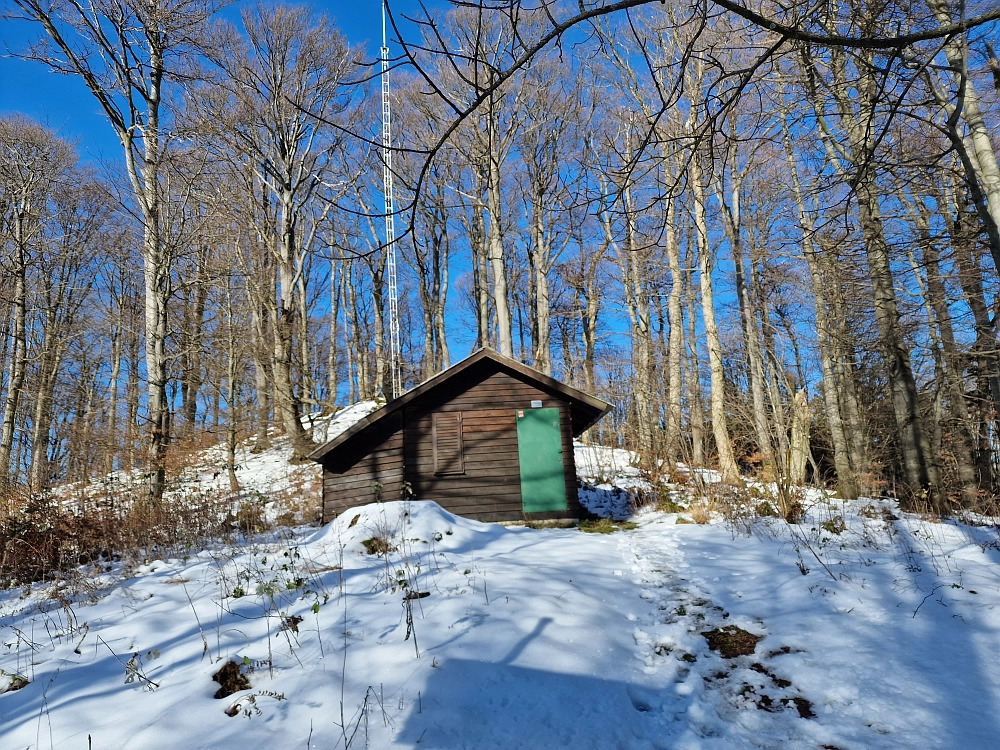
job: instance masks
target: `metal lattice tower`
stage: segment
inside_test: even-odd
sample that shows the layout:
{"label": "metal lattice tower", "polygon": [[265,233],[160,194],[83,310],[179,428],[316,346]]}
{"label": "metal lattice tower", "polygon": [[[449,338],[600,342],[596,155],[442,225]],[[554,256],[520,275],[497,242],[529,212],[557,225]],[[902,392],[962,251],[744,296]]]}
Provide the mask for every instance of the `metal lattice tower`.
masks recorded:
{"label": "metal lattice tower", "polygon": [[383,43],[381,48],[382,118],[382,139],[383,171],[385,206],[385,228],[386,266],[388,281],[389,313],[389,358],[393,398],[402,395],[401,351],[399,327],[394,219],[394,202],[392,160],[390,88],[389,81],[389,53],[386,34],[386,0],[382,2]]}

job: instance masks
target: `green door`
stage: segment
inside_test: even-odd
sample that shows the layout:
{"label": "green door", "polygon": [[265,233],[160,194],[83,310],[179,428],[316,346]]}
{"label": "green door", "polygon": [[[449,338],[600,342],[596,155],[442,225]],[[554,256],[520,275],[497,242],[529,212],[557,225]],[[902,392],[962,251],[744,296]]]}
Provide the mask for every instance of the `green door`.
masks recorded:
{"label": "green door", "polygon": [[536,408],[517,410],[517,431],[522,503],[523,510],[528,513],[567,510],[566,485],[559,408]]}

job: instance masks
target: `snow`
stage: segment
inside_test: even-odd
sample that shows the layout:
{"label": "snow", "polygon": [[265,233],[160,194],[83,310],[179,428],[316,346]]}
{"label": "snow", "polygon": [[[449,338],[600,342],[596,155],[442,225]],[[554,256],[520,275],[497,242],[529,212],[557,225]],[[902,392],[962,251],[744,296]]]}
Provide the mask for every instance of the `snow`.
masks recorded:
{"label": "snow", "polygon": [[[322,528],[282,529],[229,546],[220,544],[183,558],[122,563],[22,590],[0,592],[0,692],[13,673],[31,681],[21,689],[0,695],[0,747],[11,748],[88,747],[141,749],[186,748],[617,748],[707,750],[730,748],[994,748],[1000,732],[1000,677],[994,665],[1000,646],[1000,540],[997,529],[906,515],[887,499],[842,502],[816,490],[802,493],[808,512],[802,525],[771,519],[727,520],[717,512],[709,524],[678,523],[686,517],[647,508],[631,517],[638,527],[603,536],[574,529],[533,529],[484,524],[451,515],[432,502],[393,502],[356,508]],[[577,462],[595,500],[625,513],[610,497],[629,497],[641,477],[627,453],[577,445]],[[762,638],[753,654],[726,659],[710,649],[702,633],[731,624]],[[227,659],[240,663],[252,687],[220,700],[211,677]],[[259,465],[260,487],[281,483],[282,466]],[[368,554],[363,542],[382,537],[397,548],[384,556]],[[137,677],[126,683],[126,665],[136,653]]]}
{"label": "snow", "polygon": [[[260,500],[265,504],[265,517],[273,521],[283,512],[291,511],[298,521],[306,521],[304,506],[316,504],[301,501],[318,495],[320,489],[321,469],[318,464],[308,461],[295,465],[288,463],[293,453],[289,440],[283,436],[274,436],[270,448],[255,453],[255,436],[243,441],[236,446],[235,471],[240,490],[234,494],[230,486],[227,470],[226,446],[220,443],[196,452],[177,476],[169,476],[166,500],[181,500],[197,504],[218,500]],[[106,496],[128,496],[130,491],[145,491],[147,479],[140,471],[112,473],[89,485],[67,484],[54,489],[52,494],[74,505],[82,498],[89,500]],[[303,424],[311,432],[314,442],[322,444],[340,434],[379,407],[375,401],[361,401],[339,410],[335,414],[303,417]]]}

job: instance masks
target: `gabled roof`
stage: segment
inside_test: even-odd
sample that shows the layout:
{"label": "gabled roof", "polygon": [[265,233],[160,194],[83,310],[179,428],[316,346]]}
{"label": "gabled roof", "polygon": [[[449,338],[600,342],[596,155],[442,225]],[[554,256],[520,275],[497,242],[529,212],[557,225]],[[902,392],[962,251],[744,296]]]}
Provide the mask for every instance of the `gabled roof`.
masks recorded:
{"label": "gabled roof", "polygon": [[307,458],[319,461],[330,452],[356,435],[369,429],[418,399],[445,385],[456,376],[480,365],[494,365],[494,371],[506,371],[539,387],[559,395],[571,403],[573,407],[573,434],[577,436],[594,424],[612,408],[611,404],[578,390],[526,365],[501,355],[493,350],[484,348],[478,350],[465,359],[429,379],[363,418],[348,429],[312,452]]}

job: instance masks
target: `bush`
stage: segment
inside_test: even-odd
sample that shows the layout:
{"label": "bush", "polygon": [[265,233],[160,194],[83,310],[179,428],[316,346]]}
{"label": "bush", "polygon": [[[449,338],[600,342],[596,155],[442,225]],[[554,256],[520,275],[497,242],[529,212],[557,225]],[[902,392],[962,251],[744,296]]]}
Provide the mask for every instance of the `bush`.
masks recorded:
{"label": "bush", "polygon": [[232,515],[228,501],[203,497],[165,498],[156,502],[138,489],[129,494],[110,492],[100,497],[55,498],[51,495],[24,497],[17,503],[8,501],[7,508],[17,508],[0,517],[0,588],[28,584],[42,580],[56,572],[69,570],[85,564],[105,564],[132,554],[163,556],[172,550],[187,549],[201,540],[226,535],[232,531],[228,521]]}
{"label": "bush", "polygon": [[842,516],[838,515],[820,523],[821,528],[830,533],[838,535],[847,530],[846,524]]}
{"label": "bush", "polygon": [[394,552],[396,548],[389,540],[381,536],[376,536],[361,542],[369,555],[373,555],[384,556],[389,553]]}

